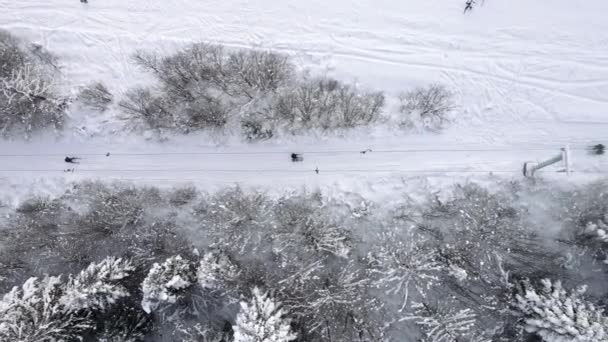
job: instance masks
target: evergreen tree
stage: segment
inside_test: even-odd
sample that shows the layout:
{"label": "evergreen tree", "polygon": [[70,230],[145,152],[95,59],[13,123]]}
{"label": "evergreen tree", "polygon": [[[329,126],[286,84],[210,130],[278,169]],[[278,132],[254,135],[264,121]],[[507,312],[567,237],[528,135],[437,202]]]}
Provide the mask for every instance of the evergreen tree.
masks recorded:
{"label": "evergreen tree", "polygon": [[260,289],[254,288],[252,291],[253,298],[248,302],[241,302],[241,310],[237,316],[235,325],[233,326],[235,342],[286,342],[294,340],[297,336],[292,331],[288,320],[283,317],[283,313],[279,303],[275,301],[266,293],[262,293]]}
{"label": "evergreen tree", "polygon": [[196,273],[193,264],[178,255],[167,259],[163,264],[155,263],[150,270],[142,285],[143,296],[142,303],[142,307],[148,314],[158,309],[161,305],[169,305],[174,304],[179,300],[184,299],[188,291],[196,282]]}
{"label": "evergreen tree", "polygon": [[34,277],[29,279],[20,287],[15,287],[0,300],[0,341],[24,342],[37,341],[43,342],[68,341],[80,339],[82,332],[94,326],[89,318],[93,313],[105,310],[119,299],[129,295],[123,287],[113,282],[125,278],[132,269],[129,263],[112,257],[108,257],[98,264],[92,264],[76,276],[70,275],[67,281],[62,280],[60,276],[46,276],[40,279]]}
{"label": "evergreen tree", "polygon": [[553,282],[547,279],[541,281],[541,289],[536,289],[527,280],[521,284],[521,292],[515,296],[514,308],[523,318],[524,327],[527,332],[534,333],[541,337],[544,341],[551,342],[608,342],[608,318],[604,316],[602,310],[597,308],[582,297],[585,291],[584,286],[569,293],[564,289],[559,281]]}
{"label": "evergreen tree", "polygon": [[108,257],[98,264],[92,263],[84,270],[75,276],[70,276],[66,286],[66,292],[62,299],[63,304],[72,311],[87,309],[103,310],[121,298],[129,296],[126,288],[118,283],[125,278],[135,269],[130,262],[119,258],[112,257]]}

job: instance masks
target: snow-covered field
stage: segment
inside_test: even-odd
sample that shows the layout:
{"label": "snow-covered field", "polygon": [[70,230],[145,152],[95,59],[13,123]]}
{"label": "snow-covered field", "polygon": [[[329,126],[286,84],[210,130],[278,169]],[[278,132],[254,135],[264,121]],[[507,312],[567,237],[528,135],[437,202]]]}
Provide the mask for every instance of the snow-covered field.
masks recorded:
{"label": "snow-covered field", "polygon": [[[459,108],[455,125],[442,134],[405,134],[383,129],[360,130],[341,138],[301,137],[250,146],[230,139],[219,145],[201,137],[176,138],[159,145],[139,137],[111,134],[121,123],[111,115],[92,117],[82,112],[72,112],[72,128],[61,141],[40,138],[30,143],[0,142],[0,181],[15,188],[24,183],[44,184],[91,177],[106,179],[139,180],[159,185],[190,181],[211,188],[235,183],[272,188],[324,187],[378,194],[401,188],[412,179],[438,182],[485,177],[490,173],[519,178],[522,162],[552,157],[565,143],[573,147],[574,179],[590,179],[608,171],[606,158],[591,158],[583,151],[586,144],[604,142],[608,136],[608,2],[601,0],[573,1],[561,0],[489,0],[465,15],[462,0],[361,0],[357,1],[233,0],[212,1],[118,0],[90,0],[87,5],[74,0],[0,0],[0,27],[43,46],[59,57],[66,91],[95,80],[103,80],[118,97],[131,86],[149,81],[129,60],[135,49],[144,48],[169,53],[189,42],[208,41],[232,47],[255,47],[290,53],[298,65],[351,82],[356,81],[361,87],[385,90],[390,97],[415,86],[438,82],[455,92]],[[64,155],[77,154],[84,158],[73,173],[65,173]],[[304,163],[290,163],[289,152],[304,152]],[[550,173],[553,178],[566,178],[562,173]],[[371,153],[361,154],[357,151],[371,149]]]}

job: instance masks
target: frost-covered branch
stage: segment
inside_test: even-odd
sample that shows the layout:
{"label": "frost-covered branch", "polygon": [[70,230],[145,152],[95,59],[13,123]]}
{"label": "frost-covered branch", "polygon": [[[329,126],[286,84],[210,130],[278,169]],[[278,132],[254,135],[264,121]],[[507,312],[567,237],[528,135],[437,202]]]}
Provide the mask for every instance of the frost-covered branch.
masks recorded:
{"label": "frost-covered branch", "polygon": [[408,234],[405,238],[396,236],[394,232],[385,233],[377,251],[372,252],[368,257],[372,274],[375,278],[375,285],[384,289],[388,295],[396,295],[402,298],[399,311],[403,311],[407,307],[411,290],[416,291],[417,295],[424,297],[426,292],[439,280],[439,273],[444,267],[438,262],[434,251],[423,247],[423,242],[419,242],[413,234]]}
{"label": "frost-covered branch", "polygon": [[608,318],[604,316],[603,311],[590,302],[586,301],[582,296],[585,291],[585,287],[581,287],[573,291],[569,292],[563,289],[560,281],[553,282],[547,279],[543,279],[540,288],[535,288],[528,282],[522,282],[521,287],[521,293],[516,295],[513,307],[522,317],[523,323],[526,331],[536,334],[548,342],[560,341],[583,342],[597,342],[608,341]]}
{"label": "frost-covered branch", "polygon": [[280,303],[269,296],[268,293],[264,293],[258,288],[252,289],[252,298],[248,301],[240,302],[241,310],[237,316],[235,325],[233,326],[235,342],[286,342],[294,340],[298,337],[291,329],[289,319],[285,319]]}

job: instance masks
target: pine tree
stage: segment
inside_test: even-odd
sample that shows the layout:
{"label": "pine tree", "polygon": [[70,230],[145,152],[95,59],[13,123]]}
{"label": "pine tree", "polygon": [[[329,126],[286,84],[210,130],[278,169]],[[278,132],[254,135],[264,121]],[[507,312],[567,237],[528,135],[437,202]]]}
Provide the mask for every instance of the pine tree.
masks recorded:
{"label": "pine tree", "polygon": [[135,269],[129,261],[113,257],[108,257],[98,264],[92,263],[84,270],[75,276],[70,276],[66,288],[66,292],[62,299],[63,304],[71,310],[75,311],[83,309],[88,309],[103,310],[114,303],[121,298],[128,296],[128,292],[119,282],[128,276],[130,272]]}
{"label": "pine tree", "polygon": [[13,341],[17,342],[34,341],[59,341],[77,337],[81,331],[91,327],[86,318],[68,310],[61,304],[61,299],[64,285],[60,277],[46,277],[39,279],[34,277],[29,279],[20,287],[14,287],[9,293],[5,294],[0,303],[0,341]]}
{"label": "pine tree", "polygon": [[253,298],[248,302],[241,302],[241,310],[237,316],[236,323],[233,327],[234,333],[234,342],[286,342],[291,341],[297,338],[296,334],[292,332],[289,321],[283,317],[283,313],[279,303],[275,301],[266,293],[262,293],[260,289],[254,288],[252,291]]}
{"label": "pine tree", "polygon": [[168,305],[175,304],[178,300],[183,299],[187,292],[196,282],[196,274],[193,265],[188,261],[178,255],[167,259],[163,264],[155,263],[150,270],[142,285],[143,296],[142,303],[142,307],[148,314],[158,309],[161,305]]}
{"label": "pine tree", "polygon": [[106,309],[117,300],[128,295],[124,288],[113,282],[124,279],[132,269],[129,262],[110,257],[97,264],[92,264],[76,276],[69,275],[67,282],[59,276],[46,276],[42,279],[30,278],[20,287],[15,287],[0,300],[0,341],[28,342],[33,341],[48,342],[78,340],[82,332],[93,327],[93,323],[89,318],[93,312]]}
{"label": "pine tree", "polygon": [[544,341],[553,342],[608,342],[608,318],[604,316],[602,310],[597,308],[582,297],[585,291],[584,286],[569,293],[564,289],[559,281],[553,282],[546,279],[541,281],[541,289],[536,289],[527,280],[521,284],[521,292],[515,296],[514,309],[523,316],[524,327],[527,332],[534,333],[541,337]]}

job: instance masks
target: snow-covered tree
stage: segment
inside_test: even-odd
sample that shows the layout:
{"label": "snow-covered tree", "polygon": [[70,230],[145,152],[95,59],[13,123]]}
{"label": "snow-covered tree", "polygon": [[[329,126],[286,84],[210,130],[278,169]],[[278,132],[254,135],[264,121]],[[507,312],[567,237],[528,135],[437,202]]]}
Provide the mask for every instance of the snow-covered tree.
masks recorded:
{"label": "snow-covered tree", "polygon": [[489,341],[489,339],[485,339],[481,333],[475,329],[476,321],[476,314],[470,309],[453,309],[453,303],[441,303],[436,307],[426,303],[415,303],[411,306],[414,311],[413,313],[402,318],[401,321],[412,320],[421,328],[425,338],[424,342],[454,342],[467,341],[474,342]]}
{"label": "snow-covered tree", "polygon": [[85,309],[103,310],[120,299],[129,295],[125,287],[119,284],[125,278],[135,269],[128,260],[124,260],[120,258],[109,257],[98,263],[92,263],[84,270],[75,276],[70,276],[66,286],[66,290],[61,302],[70,310],[75,311]]}
{"label": "snow-covered tree", "polygon": [[237,266],[232,262],[228,256],[223,253],[217,253],[209,252],[204,255],[202,260],[199,263],[197,270],[197,275],[198,283],[203,289],[210,290],[215,290],[226,281],[232,280],[237,277],[239,272]]}
{"label": "snow-covered tree", "polygon": [[603,342],[608,341],[608,318],[603,315],[603,311],[590,302],[582,298],[586,287],[581,287],[573,291],[568,292],[562,287],[561,282],[545,279],[541,281],[540,288],[536,288],[526,281],[521,284],[521,293],[516,294],[513,309],[520,314],[526,331],[540,336],[545,342]]}
{"label": "snow-covered tree", "polygon": [[[369,280],[357,263],[351,261],[340,264],[333,269],[326,267],[315,269],[313,264],[305,286],[296,296],[289,296],[283,301],[292,313],[292,317],[300,322],[305,322],[306,333],[312,335],[318,340],[324,340],[329,341],[339,337],[345,340],[370,333],[369,313],[378,308],[379,304],[366,294],[369,284]],[[376,324],[372,329],[379,328]]]}
{"label": "snow-covered tree", "polygon": [[371,267],[370,271],[375,278],[374,282],[377,287],[385,289],[387,294],[401,297],[401,306],[399,311],[403,311],[409,304],[410,291],[415,291],[417,295],[424,296],[427,290],[439,281],[439,272],[444,268],[437,260],[434,250],[424,247],[424,241],[420,241],[414,234],[408,233],[405,237],[399,236],[393,231],[384,232],[377,249],[369,254],[368,258]]}
{"label": "snow-covered tree", "polygon": [[280,304],[268,295],[268,293],[264,293],[257,287],[252,290],[252,297],[249,301],[240,303],[241,309],[237,316],[235,325],[233,326],[235,342],[286,342],[291,341],[297,338],[296,334],[292,332],[289,320],[284,317]]}
{"label": "snow-covered tree", "polygon": [[204,226],[204,231],[209,235],[205,237],[213,241],[212,247],[226,251],[235,256],[260,252],[267,243],[268,224],[271,213],[272,204],[263,193],[246,193],[239,186],[216,194],[208,203],[204,202],[194,210]]}
{"label": "snow-covered tree", "polygon": [[523,218],[525,214],[519,207],[514,204],[513,199],[503,193],[492,193],[477,184],[457,185],[447,200],[434,199],[429,207],[423,214],[423,220],[418,225],[419,231],[427,236],[437,252],[437,260],[445,269],[447,276],[441,279],[444,287],[469,302],[465,305],[479,313],[486,310],[479,320],[500,319],[500,310],[508,307],[508,301],[501,301],[499,297],[510,286],[505,281],[508,277],[559,272],[557,259],[551,250],[538,243],[538,237],[527,225]]}
{"label": "snow-covered tree", "polygon": [[92,326],[86,319],[72,311],[66,309],[62,302],[62,296],[64,292],[64,284],[60,277],[51,277],[47,276],[41,279],[31,277],[20,287],[14,287],[9,293],[5,294],[0,303],[0,341],[24,342],[35,341],[62,341],[77,337],[84,330]]}
{"label": "snow-covered tree", "polygon": [[142,303],[142,307],[148,314],[158,309],[162,306],[169,306],[183,299],[188,295],[188,291],[192,286],[196,284],[196,273],[192,263],[178,255],[168,258],[163,264],[155,263],[150,270],[142,285],[143,296]]}
{"label": "snow-covered tree", "polygon": [[76,276],[70,275],[66,281],[54,276],[46,276],[41,279],[37,278],[30,278],[20,287],[14,287],[9,293],[5,294],[0,303],[0,341],[31,342],[56,342],[77,339],[83,331],[94,326],[89,318],[92,313],[105,310],[118,299],[128,296],[124,288],[115,283],[125,278],[132,269],[129,262],[110,257],[97,264],[92,264]]}
{"label": "snow-covered tree", "polygon": [[61,128],[64,118],[64,110],[67,105],[67,100],[59,97],[54,90],[56,88],[53,81],[55,68],[51,58],[38,58],[43,56],[50,56],[40,49],[30,49],[18,39],[4,31],[0,30],[0,135],[5,136],[23,133],[28,139],[34,131],[46,128],[57,129]]}
{"label": "snow-covered tree", "polygon": [[352,238],[349,231],[332,220],[322,209],[323,204],[314,193],[312,196],[288,198],[280,200],[275,209],[278,225],[272,236],[275,242],[275,252],[285,254],[297,254],[302,252],[319,255],[331,255],[345,258],[352,249]]}

